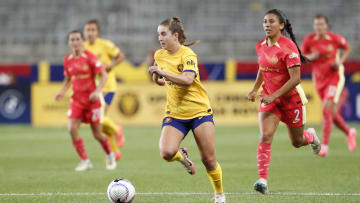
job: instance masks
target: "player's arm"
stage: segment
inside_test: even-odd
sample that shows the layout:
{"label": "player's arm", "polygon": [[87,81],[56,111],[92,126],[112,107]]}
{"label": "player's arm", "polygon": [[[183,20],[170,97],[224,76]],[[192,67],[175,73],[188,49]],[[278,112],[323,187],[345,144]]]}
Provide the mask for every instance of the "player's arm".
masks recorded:
{"label": "player's arm", "polygon": [[112,63],[111,63],[105,67],[106,71],[108,72],[112,70],[112,68],[113,68],[125,59],[125,58],[124,54],[120,51],[119,52],[113,59]]}
{"label": "player's arm", "polygon": [[99,99],[100,95],[101,95],[102,89],[104,86],[107,80],[107,73],[105,69],[103,69],[98,73],[100,80],[99,78],[99,83],[96,88],[95,91],[92,92],[89,97],[90,99],[90,101],[94,102]]}
{"label": "player's arm", "polygon": [[254,85],[253,89],[248,93],[247,98],[249,100],[253,102],[255,101],[256,96],[257,92],[261,86],[261,85],[263,82],[263,76],[260,70],[260,68],[257,73],[256,79]]}
{"label": "player's arm", "polygon": [[61,89],[59,93],[55,96],[55,100],[59,101],[60,100],[62,99],[68,89],[70,88],[71,84],[71,78],[67,76],[65,76],[63,84]]}
{"label": "player's arm", "polygon": [[[162,76],[159,76],[159,75],[155,73],[151,73],[152,79],[154,82],[160,86],[164,86],[165,85],[165,81]],[[155,63],[154,61],[153,66],[157,66],[156,61]],[[150,67],[151,67],[150,65],[148,72],[149,71],[150,74]]]}
{"label": "player's arm", "polygon": [[288,73],[289,71],[290,78],[282,87],[272,94],[270,95],[261,95],[262,97],[262,101],[260,101],[266,105],[272,103],[273,101],[287,93],[294,88],[301,82],[300,75],[300,67],[301,66],[298,65],[288,68]]}
{"label": "player's arm", "polygon": [[339,61],[340,64],[343,64],[348,58],[352,51],[352,48],[349,46],[348,45],[346,49],[344,49],[344,51]]}
{"label": "player's arm", "polygon": [[318,51],[314,51],[312,52],[309,45],[309,39],[310,38],[306,37],[303,42],[302,47],[301,45],[301,50],[304,56],[310,60],[311,62],[319,58],[320,55]]}
{"label": "player's arm", "polygon": [[[152,66],[150,67],[149,68],[149,73],[153,75],[155,72],[155,75],[157,75],[167,79],[168,80],[176,84],[181,85],[188,86],[192,84],[196,75],[194,72],[182,72],[182,74],[181,75],[177,75],[170,73],[168,73],[162,70],[157,66]],[[154,76],[153,77],[154,79]]]}

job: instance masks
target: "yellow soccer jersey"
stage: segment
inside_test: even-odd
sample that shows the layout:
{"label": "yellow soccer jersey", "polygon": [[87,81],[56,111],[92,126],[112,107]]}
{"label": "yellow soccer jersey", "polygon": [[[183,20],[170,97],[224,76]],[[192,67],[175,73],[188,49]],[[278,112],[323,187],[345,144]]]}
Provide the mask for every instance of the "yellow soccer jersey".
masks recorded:
{"label": "yellow soccer jersey", "polygon": [[197,55],[189,48],[185,46],[181,46],[181,47],[177,52],[173,54],[169,54],[167,50],[161,49],[157,50],[154,56],[157,66],[164,70],[166,72],[178,75],[180,75],[185,71],[189,71],[194,72],[196,76],[193,83],[189,86],[177,85],[170,81],[166,81],[167,95],[167,101],[165,113],[165,116],[170,116],[179,119],[191,119],[197,117],[209,115],[213,114],[210,104],[207,93],[200,81],[199,71],[197,61]]}
{"label": "yellow soccer jersey", "polygon": [[[97,38],[94,44],[90,45],[88,41],[84,42],[84,48],[95,54],[98,58],[103,64],[104,65],[108,65],[112,62],[112,58],[116,57],[120,52],[120,50],[115,44],[108,40],[100,39],[102,38]],[[115,75],[113,71],[109,71],[111,72],[108,72],[108,78],[106,83],[103,88],[104,93],[105,92],[112,92],[116,91],[116,79]]]}

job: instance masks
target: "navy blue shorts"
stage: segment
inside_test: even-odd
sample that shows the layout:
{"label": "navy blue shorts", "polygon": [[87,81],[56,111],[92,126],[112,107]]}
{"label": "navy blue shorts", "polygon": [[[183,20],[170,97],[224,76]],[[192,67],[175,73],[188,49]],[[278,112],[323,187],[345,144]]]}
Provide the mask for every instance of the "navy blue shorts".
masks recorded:
{"label": "navy blue shorts", "polygon": [[197,117],[192,119],[182,120],[183,119],[178,119],[171,117],[166,117],[163,119],[162,128],[167,125],[173,126],[174,127],[180,131],[186,136],[190,129],[193,131],[196,128],[203,123],[206,122],[210,121],[210,122],[214,123],[213,119],[213,115],[209,115],[207,116]]}
{"label": "navy blue shorts", "polygon": [[114,92],[109,92],[105,94],[104,99],[107,105],[110,105],[112,101],[115,94]]}

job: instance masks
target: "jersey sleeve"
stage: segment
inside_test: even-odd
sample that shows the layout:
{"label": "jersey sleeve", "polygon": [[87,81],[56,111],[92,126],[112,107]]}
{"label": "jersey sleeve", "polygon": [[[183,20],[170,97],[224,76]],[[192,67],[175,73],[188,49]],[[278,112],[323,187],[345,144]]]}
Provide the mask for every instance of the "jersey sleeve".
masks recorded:
{"label": "jersey sleeve", "polygon": [[343,36],[339,35],[335,35],[335,40],[339,48],[343,49],[347,49],[349,45],[348,46],[348,42]]}
{"label": "jersey sleeve", "polygon": [[68,64],[67,60],[68,62],[67,57],[64,57],[63,62],[64,72],[64,76],[69,77],[70,75],[68,71]]}
{"label": "jersey sleeve", "polygon": [[311,52],[309,44],[309,37],[305,37],[301,46],[301,50],[303,54],[310,54]]}
{"label": "jersey sleeve", "polygon": [[289,48],[289,52],[288,50],[285,54],[285,63],[287,68],[290,68],[294,66],[298,66],[301,65],[301,62],[299,53],[295,44],[290,44],[288,48]]}
{"label": "jersey sleeve", "polygon": [[189,56],[185,56],[183,60],[183,72],[191,72],[195,73],[195,77],[197,77],[199,71],[198,68],[197,58],[196,55],[187,55]]}
{"label": "jersey sleeve", "polygon": [[120,50],[113,42],[109,41],[108,40],[105,44],[105,49],[107,54],[112,58],[116,57],[120,52]]}
{"label": "jersey sleeve", "polygon": [[100,60],[98,60],[98,58],[94,55],[89,55],[88,61],[89,65],[89,66],[94,74],[96,74],[100,73],[104,69],[102,64]]}

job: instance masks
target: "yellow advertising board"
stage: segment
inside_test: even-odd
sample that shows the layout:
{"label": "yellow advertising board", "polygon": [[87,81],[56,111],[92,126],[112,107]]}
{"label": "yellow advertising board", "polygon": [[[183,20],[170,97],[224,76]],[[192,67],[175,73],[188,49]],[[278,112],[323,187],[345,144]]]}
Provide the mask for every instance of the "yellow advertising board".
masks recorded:
{"label": "yellow advertising board", "polygon": [[[152,83],[150,84],[119,84],[118,89],[108,113],[108,115],[118,123],[125,125],[161,125],[162,120],[164,113],[164,108],[166,101],[166,91],[164,87],[160,87]],[[254,125],[258,123],[258,109],[259,101],[254,102],[250,102],[246,99],[246,95],[253,85],[253,81],[242,81],[233,83],[215,82],[204,83],[205,88],[207,89],[212,107],[214,111],[214,117],[217,125]],[[69,94],[60,102],[54,101],[54,97],[61,87],[61,83],[45,85],[34,84],[32,88],[32,120],[34,125],[49,126],[66,125],[66,116]],[[307,123],[320,123],[321,119],[321,102],[317,96],[313,84],[309,81],[303,81],[302,86],[308,98],[309,102],[307,106]]]}

